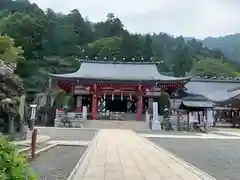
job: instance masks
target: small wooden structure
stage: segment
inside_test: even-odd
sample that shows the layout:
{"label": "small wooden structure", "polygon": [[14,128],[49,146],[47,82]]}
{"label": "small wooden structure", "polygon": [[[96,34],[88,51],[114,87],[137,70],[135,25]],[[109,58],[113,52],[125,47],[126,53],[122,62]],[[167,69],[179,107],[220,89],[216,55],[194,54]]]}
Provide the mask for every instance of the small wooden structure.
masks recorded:
{"label": "small wooden structure", "polygon": [[215,124],[220,123],[228,123],[232,124],[233,128],[234,127],[237,125],[239,125],[240,128],[240,106],[236,107],[232,107],[230,104],[229,106],[223,107],[215,107],[214,109],[216,116],[215,114],[216,122]]}
{"label": "small wooden structure", "polygon": [[[212,102],[202,101],[182,101],[179,107],[177,118],[177,122],[178,128],[177,128],[180,132],[180,130],[191,131],[189,130],[194,131],[198,130],[206,132],[208,128],[208,122],[206,122],[205,123],[205,118],[207,120],[207,115],[209,108],[211,111],[209,112],[212,112],[214,105]],[[190,114],[193,118],[193,113],[196,113],[197,116],[195,117],[198,119],[194,119],[194,122],[190,122],[193,120],[190,121]],[[185,118],[182,117],[185,115]],[[202,129],[203,127],[203,131]]]}
{"label": "small wooden structure", "polygon": [[236,87],[236,88],[227,89],[215,92],[206,97],[215,103],[215,109],[214,107],[215,114],[215,118],[218,119],[218,123],[220,121],[228,123],[231,123],[234,127],[237,123],[238,124],[240,125],[240,87]]}

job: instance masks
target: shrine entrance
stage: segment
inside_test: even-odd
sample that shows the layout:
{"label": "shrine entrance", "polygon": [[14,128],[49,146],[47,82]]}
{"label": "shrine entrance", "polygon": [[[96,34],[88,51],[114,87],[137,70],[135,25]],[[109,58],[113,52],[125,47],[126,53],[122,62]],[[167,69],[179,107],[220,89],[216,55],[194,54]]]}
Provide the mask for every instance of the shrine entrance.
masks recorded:
{"label": "shrine entrance", "polygon": [[111,112],[129,112],[136,113],[136,99],[130,99],[129,97],[125,96],[115,96],[113,100],[112,96],[107,96],[106,99],[106,110],[109,110]]}

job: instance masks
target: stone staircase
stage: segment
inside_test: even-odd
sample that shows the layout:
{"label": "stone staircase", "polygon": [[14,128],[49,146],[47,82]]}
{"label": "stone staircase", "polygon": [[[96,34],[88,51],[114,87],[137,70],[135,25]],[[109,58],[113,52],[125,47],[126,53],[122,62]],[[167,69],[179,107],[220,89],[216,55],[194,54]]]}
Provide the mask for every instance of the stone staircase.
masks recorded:
{"label": "stone staircase", "polygon": [[149,130],[149,126],[147,122],[143,121],[126,121],[106,120],[88,120],[83,122],[83,127],[86,128],[104,129],[131,129],[135,131]]}

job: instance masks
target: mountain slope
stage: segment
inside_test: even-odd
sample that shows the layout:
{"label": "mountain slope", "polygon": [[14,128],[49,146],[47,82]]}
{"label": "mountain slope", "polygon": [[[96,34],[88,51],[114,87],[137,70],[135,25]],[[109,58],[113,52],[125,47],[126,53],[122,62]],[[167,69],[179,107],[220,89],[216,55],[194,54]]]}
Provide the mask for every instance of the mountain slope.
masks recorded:
{"label": "mountain slope", "polygon": [[[223,74],[227,76],[232,76],[237,75],[240,70],[239,64],[234,65],[225,57],[221,51],[213,50],[209,49],[200,42],[195,40],[185,41],[183,37],[174,37],[166,33],[162,33],[150,35],[133,34],[124,28],[122,21],[111,13],[107,15],[106,19],[100,22],[94,23],[89,20],[84,19],[81,14],[77,9],[73,10],[67,14],[59,14],[50,9],[45,12],[35,4],[30,3],[28,0],[20,1],[8,0],[0,1],[0,32],[9,36],[14,39],[17,46],[21,46],[24,52],[22,54],[25,60],[18,63],[15,73],[22,78],[25,88],[37,91],[44,91],[47,83],[47,73],[69,73],[75,71],[79,66],[77,59],[90,59],[101,60],[105,59],[111,61],[115,60],[122,61],[146,61],[153,60],[159,64],[159,70],[163,73],[170,73],[176,76],[184,76],[194,68],[193,75],[202,74],[213,75],[219,76]],[[202,62],[205,66],[198,66],[198,62]],[[0,50],[3,45],[0,43]]]}
{"label": "mountain slope", "polygon": [[240,62],[240,33],[236,34],[220,37],[215,38],[211,37],[206,38],[201,42],[209,48],[219,49],[223,52],[225,56],[232,60],[239,62]]}

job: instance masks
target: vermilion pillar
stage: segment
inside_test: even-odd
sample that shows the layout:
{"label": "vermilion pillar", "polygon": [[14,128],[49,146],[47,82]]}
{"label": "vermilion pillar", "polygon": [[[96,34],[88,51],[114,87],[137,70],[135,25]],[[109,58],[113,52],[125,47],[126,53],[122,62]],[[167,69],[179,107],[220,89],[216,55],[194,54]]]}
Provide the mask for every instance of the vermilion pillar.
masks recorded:
{"label": "vermilion pillar", "polygon": [[141,120],[142,105],[142,95],[141,90],[141,86],[140,84],[138,88],[139,92],[138,94],[137,109],[137,120]]}
{"label": "vermilion pillar", "polygon": [[142,95],[139,95],[137,105],[137,120],[141,120],[142,104]]}
{"label": "vermilion pillar", "polygon": [[92,99],[92,119],[95,120],[96,120],[97,112],[97,102],[98,104],[97,100],[98,102],[97,91],[97,85],[95,84],[93,85],[92,94],[93,92]]}
{"label": "vermilion pillar", "polygon": [[97,110],[97,96],[95,92],[92,97],[92,119],[95,120],[96,120]]}

